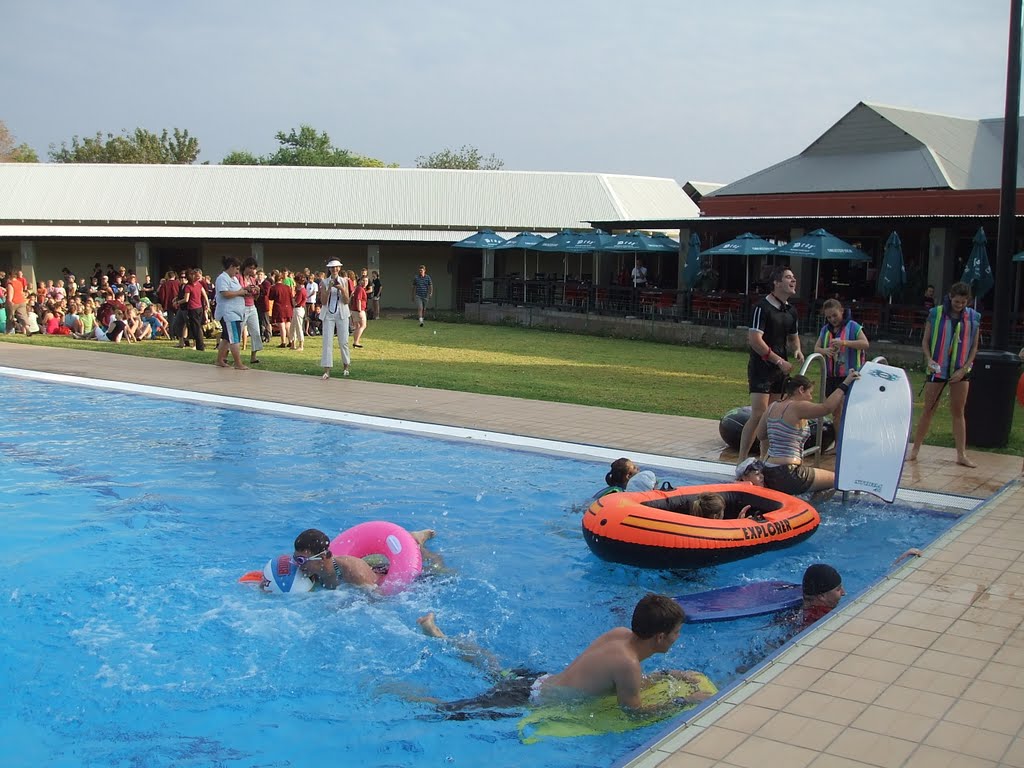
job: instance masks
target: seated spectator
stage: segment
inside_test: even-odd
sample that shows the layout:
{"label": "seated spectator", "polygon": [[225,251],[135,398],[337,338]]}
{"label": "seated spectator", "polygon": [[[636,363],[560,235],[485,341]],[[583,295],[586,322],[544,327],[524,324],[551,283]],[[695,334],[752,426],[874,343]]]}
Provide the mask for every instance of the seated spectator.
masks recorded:
{"label": "seated spectator", "polygon": [[170,340],[170,336],[168,332],[166,320],[157,314],[157,309],[158,305],[154,305],[147,303],[142,303],[143,309],[140,321],[148,327],[148,332],[147,337],[152,339],[163,338]]}
{"label": "seated spectator", "polygon": [[140,341],[148,337],[150,330],[148,326],[142,323],[136,310],[133,306],[129,305],[124,313],[124,320],[126,328],[126,336],[130,337],[130,340]]}
{"label": "seated spectator", "polygon": [[24,332],[29,336],[40,333],[39,316],[38,312],[39,308],[37,300],[34,295],[29,295],[27,299],[26,316],[24,322]]}
{"label": "seated spectator", "polygon": [[77,299],[72,299],[63,317],[62,324],[67,328],[70,333],[76,336],[81,336],[83,332],[83,326],[80,318],[81,306]]}
{"label": "seated spectator", "polygon": [[105,329],[101,326],[97,324],[96,331],[97,340],[119,343],[123,340],[130,344],[135,341],[127,331],[127,327],[124,321],[124,312],[120,309],[116,309],[111,316],[108,324]]}
{"label": "seated spectator", "polygon": [[80,338],[94,338],[94,332],[97,325],[94,302],[90,299],[85,302],[82,312],[79,316],[79,321],[81,324]]}
{"label": "seated spectator", "polygon": [[141,296],[141,288],[135,275],[130,275],[126,284],[125,283],[124,292],[127,303],[134,305],[137,305]]}

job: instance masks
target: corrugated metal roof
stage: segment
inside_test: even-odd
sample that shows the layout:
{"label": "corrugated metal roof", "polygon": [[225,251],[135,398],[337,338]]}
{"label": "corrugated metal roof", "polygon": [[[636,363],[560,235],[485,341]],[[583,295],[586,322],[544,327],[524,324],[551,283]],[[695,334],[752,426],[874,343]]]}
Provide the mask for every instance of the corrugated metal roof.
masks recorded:
{"label": "corrugated metal roof", "polygon": [[[709,194],[713,196],[784,193],[937,188],[960,190],[998,188],[1000,184],[1003,119],[974,120],[861,102],[799,155],[744,178]],[[1022,175],[1019,163],[1018,178]]]}
{"label": "corrugated metal roof", "polygon": [[357,168],[58,164],[0,164],[0,222],[189,224],[193,225],[250,224],[392,229],[431,228],[475,231],[483,227],[513,231],[534,228],[549,230],[581,226],[583,221],[599,218],[608,220],[692,216],[698,210],[673,179],[576,173]]}
{"label": "corrugated metal roof", "polygon": [[[167,239],[240,240],[267,241],[282,240],[353,241],[388,242],[395,241],[452,243],[475,234],[476,230],[368,229],[306,227],[217,227],[184,225],[172,226],[158,226],[139,224],[107,225],[21,224],[0,225],[0,238],[35,239],[56,237],[82,239],[99,238],[103,239],[120,238],[152,240]],[[507,238],[516,235],[515,231],[499,231],[500,236]]]}

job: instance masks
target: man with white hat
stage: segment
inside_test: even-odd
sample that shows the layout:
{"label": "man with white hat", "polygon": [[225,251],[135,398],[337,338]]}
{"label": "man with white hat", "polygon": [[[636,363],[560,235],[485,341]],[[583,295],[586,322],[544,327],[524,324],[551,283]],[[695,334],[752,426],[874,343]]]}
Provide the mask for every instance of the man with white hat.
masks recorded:
{"label": "man with white hat", "polygon": [[343,363],[343,376],[348,378],[350,365],[349,332],[350,310],[349,306],[350,296],[350,286],[348,278],[341,274],[342,263],[335,258],[326,264],[330,274],[319,283],[319,302],[321,306],[320,317],[322,324],[322,349],[321,364],[323,371],[322,379],[328,381],[333,363],[333,337],[337,335]]}

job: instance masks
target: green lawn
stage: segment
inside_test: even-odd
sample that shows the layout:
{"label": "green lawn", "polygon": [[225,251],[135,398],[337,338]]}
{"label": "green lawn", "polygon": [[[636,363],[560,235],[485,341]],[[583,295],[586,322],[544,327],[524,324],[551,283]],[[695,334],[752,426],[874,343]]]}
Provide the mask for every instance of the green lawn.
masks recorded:
{"label": "green lawn", "polygon": [[[421,329],[413,319],[386,318],[370,323],[362,351],[353,349],[353,377],[363,380],[715,419],[732,408],[749,402],[746,386],[746,352],[587,336],[507,326],[491,326],[452,322],[429,322]],[[213,364],[212,343],[204,353],[178,349],[166,341],[118,345],[58,337],[1,336],[4,342],[87,349],[132,356],[184,360]],[[318,376],[321,337],[312,337],[302,353],[277,348],[277,338],[261,354],[264,370]],[[947,394],[935,417],[928,443],[952,447]],[[1024,421],[1017,419],[1005,452],[1019,454],[1024,450]],[[923,372],[910,371],[918,411]]]}

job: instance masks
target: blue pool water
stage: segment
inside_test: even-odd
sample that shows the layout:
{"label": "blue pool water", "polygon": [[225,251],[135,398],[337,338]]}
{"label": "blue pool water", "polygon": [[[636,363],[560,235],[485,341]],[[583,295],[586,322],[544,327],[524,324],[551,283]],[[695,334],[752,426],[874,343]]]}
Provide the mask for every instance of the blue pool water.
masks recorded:
{"label": "blue pool water", "polygon": [[[290,766],[322,761],[359,766],[605,766],[657,735],[657,727],[623,734],[520,744],[514,719],[441,721],[427,704],[405,702],[396,688],[455,700],[482,692],[489,682],[448,647],[417,632],[416,618],[433,609],[446,632],[469,635],[510,665],[553,671],[569,662],[598,632],[628,621],[632,607],[646,589],[678,594],[759,579],[797,578],[809,562],[827,560],[839,568],[852,595],[874,582],[906,547],[925,545],[953,523],[951,517],[865,501],[824,506],[821,530],[798,546],[694,573],[653,572],[601,562],[590,553],[580,533],[580,513],[606,471],[607,464],[72,387],[2,378],[6,425],[0,433],[0,510],[6,531],[0,542],[8,582],[0,608],[4,705],[0,710],[0,734],[7,766]],[[347,591],[275,597],[236,582],[239,575],[290,549],[297,532],[317,526],[331,534],[357,523],[381,518],[439,532],[434,544],[454,574],[422,580],[400,596],[378,601]],[[648,666],[703,670],[723,688],[785,638],[786,630],[765,618],[687,626],[673,651]],[[676,486],[708,479],[666,473]]]}

